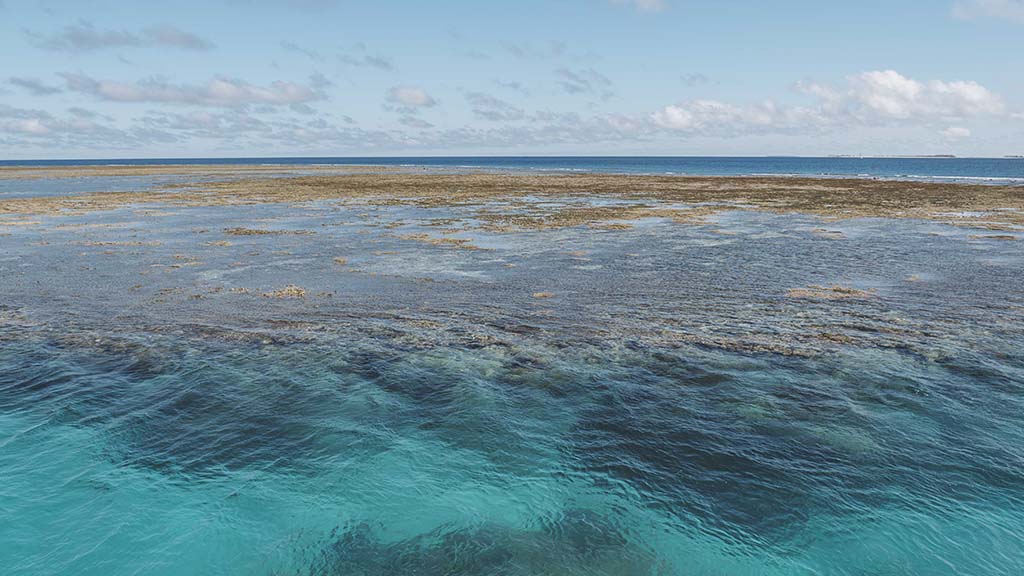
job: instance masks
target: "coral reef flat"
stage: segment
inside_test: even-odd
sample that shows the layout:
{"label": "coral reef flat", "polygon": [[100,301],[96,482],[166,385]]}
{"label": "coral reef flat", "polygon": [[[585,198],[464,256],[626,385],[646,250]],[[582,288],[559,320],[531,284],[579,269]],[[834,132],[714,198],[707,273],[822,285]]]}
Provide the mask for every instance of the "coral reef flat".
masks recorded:
{"label": "coral reef flat", "polygon": [[315,167],[279,165],[0,168],[0,510],[0,564],[11,574],[621,575],[732,574],[784,575],[949,574],[1011,575],[1024,568],[1024,249],[1023,187],[837,178],[668,176],[360,166]]}

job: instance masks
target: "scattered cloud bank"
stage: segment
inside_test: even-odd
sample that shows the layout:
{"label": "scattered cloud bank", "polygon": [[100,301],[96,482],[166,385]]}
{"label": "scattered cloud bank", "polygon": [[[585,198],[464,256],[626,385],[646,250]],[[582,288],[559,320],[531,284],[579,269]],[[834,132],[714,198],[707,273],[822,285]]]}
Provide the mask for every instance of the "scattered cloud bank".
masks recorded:
{"label": "scattered cloud bank", "polygon": [[72,142],[78,142],[88,145],[108,147],[112,143],[123,140],[120,131],[107,125],[98,123],[97,120],[107,120],[100,115],[81,108],[71,108],[67,117],[58,118],[43,110],[18,108],[0,103],[0,141],[5,133],[16,138],[24,137],[36,142],[42,139],[51,144],[60,144]]}
{"label": "scattered cloud bank", "polygon": [[0,128],[10,132],[33,134],[41,134],[47,131],[43,123],[44,120],[50,118],[49,114],[40,110],[32,110],[16,108],[4,104],[0,104]]}
{"label": "scattered cloud bank", "polygon": [[[439,128],[418,116],[402,115],[397,119],[401,129],[362,129],[347,117],[336,118],[330,115],[304,116],[292,113],[262,114],[255,108],[225,108],[184,111],[149,111],[127,122],[118,123],[86,110],[69,111],[66,117],[57,118],[43,111],[19,109],[0,105],[0,145],[14,147],[20,150],[85,147],[93,150],[136,151],[159,146],[200,145],[212,151],[222,148],[236,150],[336,150],[340,153],[366,154],[375,151],[470,149],[506,149],[551,145],[617,141],[642,137],[633,120],[624,118],[587,117],[576,113],[536,112],[515,123],[498,123],[485,127]],[[493,102],[480,100],[478,104],[489,106]]]}
{"label": "scattered cloud bank", "polygon": [[981,18],[993,18],[1024,23],[1024,0],[958,0],[953,7],[953,16],[959,19],[970,20]]}
{"label": "scattered cloud bank", "polygon": [[895,123],[912,123],[945,122],[982,116],[998,116],[1006,113],[1006,106],[998,95],[974,81],[934,81],[923,82],[908,78],[892,70],[867,72],[849,77],[845,86],[837,87],[813,83],[799,83],[797,89],[815,100],[811,106],[783,106],[769,100],[753,105],[739,105],[713,100],[693,100],[664,107],[651,115],[651,119],[660,127],[682,132],[728,134],[751,132],[810,130],[856,125],[883,125]]}
{"label": "scattered cloud bank", "polygon": [[[253,150],[335,150],[355,153],[494,149],[527,150],[542,147],[677,143],[699,138],[725,139],[769,134],[800,137],[844,134],[853,130],[884,130],[900,126],[932,135],[929,142],[950,145],[972,138],[973,121],[1022,118],[1018,110],[1009,110],[999,95],[973,81],[919,81],[890,70],[857,73],[838,84],[799,83],[795,88],[807,104],[783,104],[770,100],[745,104],[706,99],[683,101],[648,113],[616,114],[525,109],[521,104],[481,91],[466,91],[458,104],[485,122],[454,127],[434,125],[441,122],[421,113],[441,106],[441,102],[419,85],[398,85],[386,91],[383,108],[396,113],[394,129],[364,129],[350,118],[308,105],[325,97],[324,90],[331,82],[315,74],[306,85],[283,82],[259,85],[219,76],[204,84],[177,84],[158,78],[129,83],[99,80],[82,74],[64,74],[65,90],[86,94],[106,103],[144,103],[158,105],[137,115],[113,118],[78,107],[59,113],[0,104],[0,145],[14,149],[75,146],[102,149],[144,149],[155,146],[185,144]],[[26,90],[53,88],[31,77],[8,81]],[[605,84],[590,79],[590,92]]]}
{"label": "scattered cloud bank", "polygon": [[266,86],[257,86],[241,80],[224,77],[215,77],[203,85],[173,84],[160,78],[152,78],[130,83],[96,79],[83,74],[65,73],[61,75],[65,81],[67,90],[90,95],[102,100],[117,102],[136,102],[230,107],[245,106],[255,104],[273,106],[302,104],[323,99],[324,93],[317,87],[325,81],[321,76],[313,76],[313,86],[281,81],[276,81]]}
{"label": "scattered cloud bank", "polygon": [[42,49],[75,53],[86,52],[114,48],[161,46],[192,50],[209,50],[215,47],[213,43],[196,35],[167,24],[153,26],[138,32],[110,29],[100,29],[85,19],[64,27],[61,31],[46,35],[34,32],[27,32],[32,43]]}

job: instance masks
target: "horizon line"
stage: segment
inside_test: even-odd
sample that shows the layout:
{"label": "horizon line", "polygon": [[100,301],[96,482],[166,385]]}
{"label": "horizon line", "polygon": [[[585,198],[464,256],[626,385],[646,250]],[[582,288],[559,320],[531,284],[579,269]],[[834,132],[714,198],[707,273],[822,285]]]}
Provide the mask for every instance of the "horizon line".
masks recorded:
{"label": "horizon line", "polygon": [[948,154],[929,154],[915,155],[911,154],[889,155],[857,154],[832,154],[819,156],[809,155],[776,154],[756,155],[553,155],[469,155],[454,154],[450,155],[395,155],[283,156],[175,156],[121,157],[79,157],[0,159],[0,166],[28,162],[96,162],[141,161],[232,160],[302,160],[319,159],[328,160],[351,159],[439,159],[462,158],[494,159],[501,158],[546,159],[599,158],[639,159],[643,158],[688,159],[762,158],[829,159],[910,159],[939,160],[962,159],[987,160],[1024,159],[1024,155],[1016,154],[1007,154],[1000,156],[963,156]]}

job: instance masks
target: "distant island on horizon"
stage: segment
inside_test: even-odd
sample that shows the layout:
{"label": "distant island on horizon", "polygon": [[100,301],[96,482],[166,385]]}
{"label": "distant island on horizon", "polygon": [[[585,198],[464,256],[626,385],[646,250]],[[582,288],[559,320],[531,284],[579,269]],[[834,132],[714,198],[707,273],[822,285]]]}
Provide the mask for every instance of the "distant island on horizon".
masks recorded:
{"label": "distant island on horizon", "polygon": [[957,156],[952,154],[913,155],[846,155],[841,154],[837,155],[829,155],[828,158],[857,158],[874,159],[885,158],[906,159],[911,158],[920,159],[933,158],[948,159],[957,158]]}
{"label": "distant island on horizon", "polygon": [[[854,159],[953,159],[960,158],[959,156],[952,154],[912,155],[858,155],[836,154],[825,156],[829,158]],[[1008,154],[1000,157],[994,157],[992,158],[1015,159],[1024,159],[1024,155],[1012,154]],[[963,158],[973,158],[969,156]]]}

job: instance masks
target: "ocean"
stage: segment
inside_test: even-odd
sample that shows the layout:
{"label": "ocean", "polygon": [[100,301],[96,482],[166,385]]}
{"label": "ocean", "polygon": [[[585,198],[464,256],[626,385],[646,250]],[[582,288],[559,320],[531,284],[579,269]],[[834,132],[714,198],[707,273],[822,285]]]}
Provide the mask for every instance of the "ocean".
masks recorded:
{"label": "ocean", "polygon": [[422,166],[508,170],[595,172],[639,174],[716,175],[722,176],[777,175],[828,177],[851,177],[1016,184],[1024,183],[1024,158],[953,158],[765,157],[482,157],[343,157],[123,159],[86,160],[0,160],[0,166],[47,166],[92,165],[231,164],[358,165]]}
{"label": "ocean", "polygon": [[[478,225],[494,211],[525,209],[499,200],[481,205],[376,203],[356,200],[199,206],[149,204],[0,217],[0,572],[14,575],[335,575],[824,576],[938,575],[1013,576],[1024,573],[1024,258],[1019,233],[955,226],[940,222],[867,218],[828,222],[806,215],[729,210],[701,224],[646,217],[627,226],[575,226],[499,231]],[[1022,177],[1023,160],[679,159],[475,159],[429,160],[432,165],[522,169],[739,174],[767,172],[1002,179]],[[11,188],[20,198],[116,188],[117,177],[24,179]],[[575,197],[532,201],[582,209],[619,200]],[[409,159],[307,159],[303,163],[409,163]]]}

